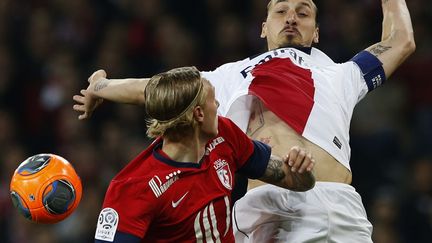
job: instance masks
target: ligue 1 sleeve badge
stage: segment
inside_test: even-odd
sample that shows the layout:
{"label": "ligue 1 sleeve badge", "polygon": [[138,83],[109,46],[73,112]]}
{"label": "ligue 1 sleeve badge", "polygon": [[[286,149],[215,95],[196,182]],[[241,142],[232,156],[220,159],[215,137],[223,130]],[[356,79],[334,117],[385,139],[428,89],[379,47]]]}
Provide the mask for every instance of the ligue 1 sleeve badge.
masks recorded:
{"label": "ligue 1 sleeve badge", "polygon": [[100,213],[99,215],[96,232],[95,237],[95,239],[113,242],[118,224],[119,220],[119,216],[117,212],[112,208],[104,208]]}

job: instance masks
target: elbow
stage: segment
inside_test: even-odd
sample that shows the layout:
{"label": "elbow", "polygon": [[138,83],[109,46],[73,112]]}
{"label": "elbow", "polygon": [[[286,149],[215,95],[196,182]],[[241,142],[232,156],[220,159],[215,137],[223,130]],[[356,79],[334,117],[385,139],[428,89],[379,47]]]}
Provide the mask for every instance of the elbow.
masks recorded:
{"label": "elbow", "polygon": [[315,180],[311,180],[313,181],[308,181],[310,182],[305,183],[298,187],[294,189],[293,190],[293,191],[302,192],[308,191],[308,190],[312,189],[315,185]]}
{"label": "elbow", "polygon": [[407,34],[407,38],[405,40],[402,45],[403,51],[403,52],[405,55],[407,57],[414,53],[414,52],[416,49],[416,45],[413,33],[412,32]]}
{"label": "elbow", "polygon": [[145,105],[145,93],[143,88],[142,92],[141,90],[137,96],[136,95],[135,101],[134,103],[141,106]]}
{"label": "elbow", "polygon": [[133,103],[138,105],[140,106],[144,106],[145,104],[145,98],[142,96],[138,97],[137,97],[136,101]]}
{"label": "elbow", "polygon": [[416,48],[416,44],[414,38],[410,39],[412,40],[409,40],[406,46],[406,48],[408,55],[410,55],[415,52]]}
{"label": "elbow", "polygon": [[302,192],[303,192],[307,191],[311,189],[315,186],[315,178],[313,174],[311,173],[306,174],[308,175],[303,176],[303,178],[298,178],[297,182],[290,188],[286,188],[291,190],[293,191]]}

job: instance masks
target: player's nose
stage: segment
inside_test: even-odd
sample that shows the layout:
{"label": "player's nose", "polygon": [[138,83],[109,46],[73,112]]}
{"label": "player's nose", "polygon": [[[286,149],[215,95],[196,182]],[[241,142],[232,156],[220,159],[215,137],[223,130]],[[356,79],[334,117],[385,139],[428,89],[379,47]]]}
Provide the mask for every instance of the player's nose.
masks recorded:
{"label": "player's nose", "polygon": [[286,14],[285,18],[285,22],[291,25],[293,25],[297,23],[297,20],[296,11],[292,9],[291,9],[287,11]]}

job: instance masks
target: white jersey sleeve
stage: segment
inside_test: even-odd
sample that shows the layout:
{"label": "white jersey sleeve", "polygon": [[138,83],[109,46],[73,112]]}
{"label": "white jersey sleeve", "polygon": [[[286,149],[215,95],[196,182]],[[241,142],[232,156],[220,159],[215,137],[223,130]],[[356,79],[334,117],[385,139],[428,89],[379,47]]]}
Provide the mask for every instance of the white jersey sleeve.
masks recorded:
{"label": "white jersey sleeve", "polygon": [[220,115],[226,116],[231,106],[236,100],[239,97],[248,94],[248,88],[249,84],[244,82],[240,82],[236,81],[235,72],[238,70],[235,68],[242,64],[240,60],[239,62],[229,63],[223,65],[219,67],[213,71],[207,72],[201,72],[201,75],[206,79],[210,81],[215,88],[216,98],[220,102],[219,111]]}

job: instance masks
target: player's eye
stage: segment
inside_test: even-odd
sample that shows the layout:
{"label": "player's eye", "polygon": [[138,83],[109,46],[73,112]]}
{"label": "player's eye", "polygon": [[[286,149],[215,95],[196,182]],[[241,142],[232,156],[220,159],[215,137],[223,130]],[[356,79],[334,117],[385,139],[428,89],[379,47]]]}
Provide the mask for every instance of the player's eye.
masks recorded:
{"label": "player's eye", "polygon": [[308,14],[304,12],[300,12],[299,11],[298,16],[303,17],[307,17],[308,15]]}

